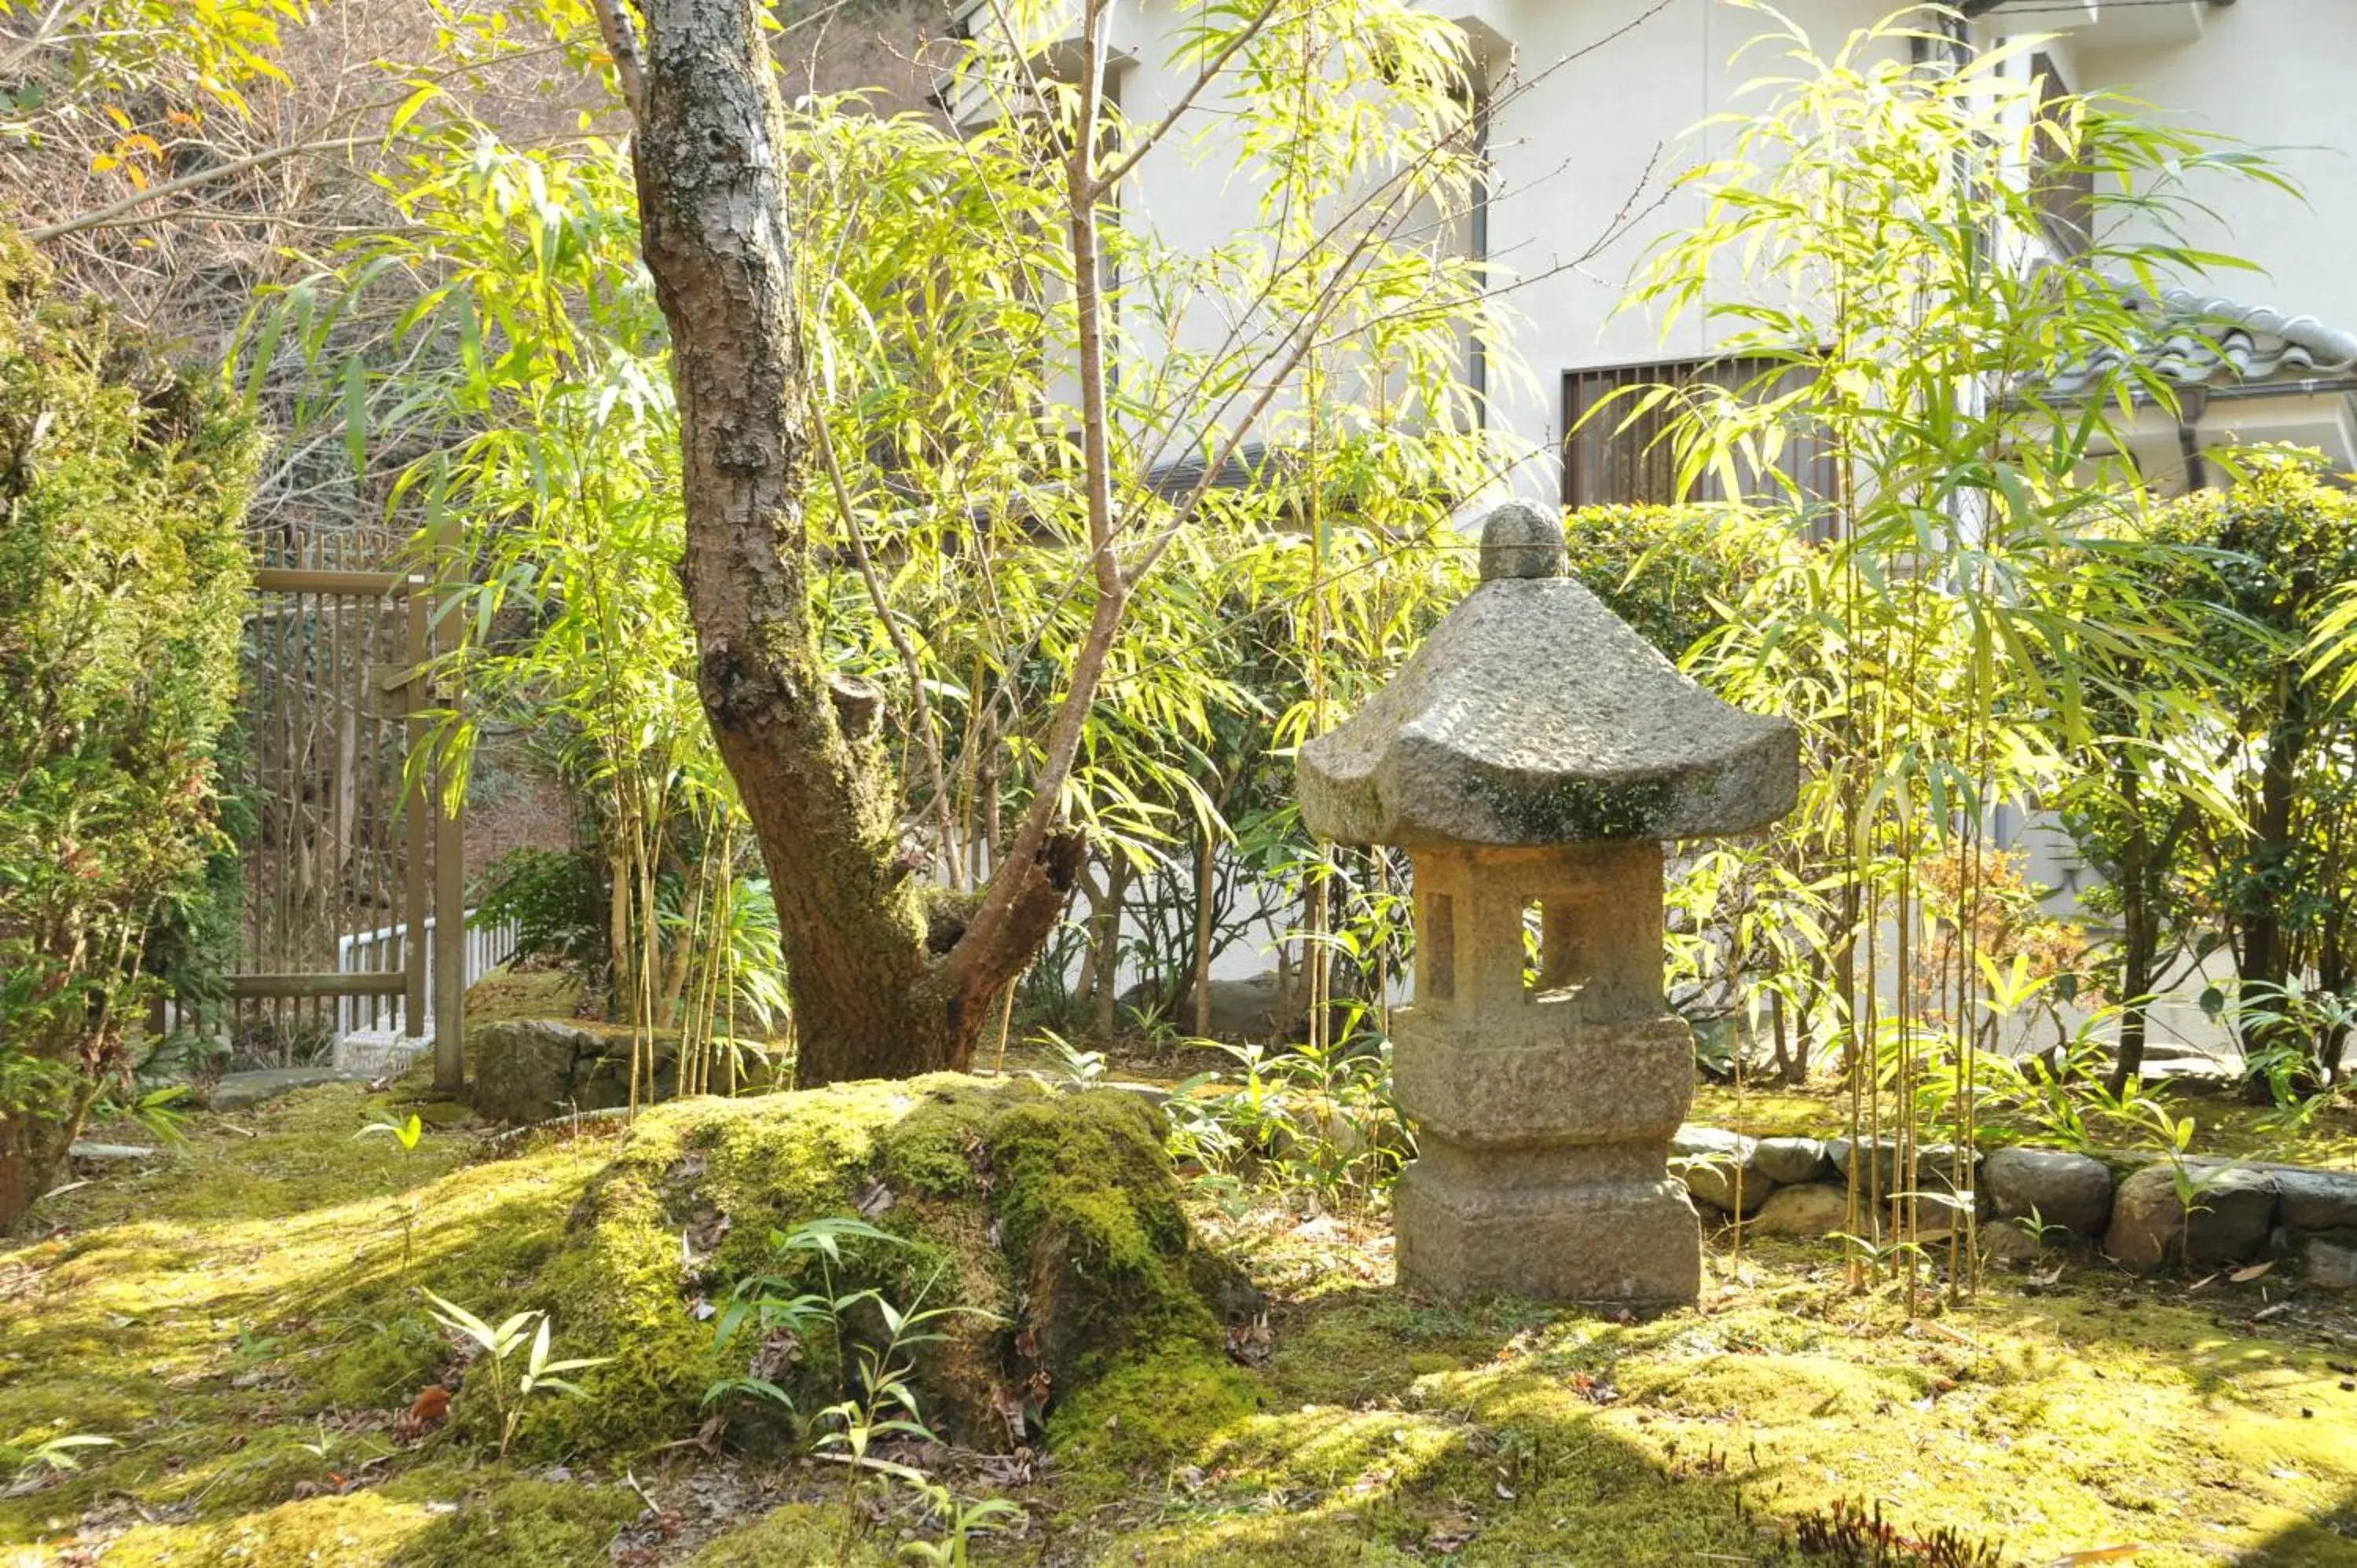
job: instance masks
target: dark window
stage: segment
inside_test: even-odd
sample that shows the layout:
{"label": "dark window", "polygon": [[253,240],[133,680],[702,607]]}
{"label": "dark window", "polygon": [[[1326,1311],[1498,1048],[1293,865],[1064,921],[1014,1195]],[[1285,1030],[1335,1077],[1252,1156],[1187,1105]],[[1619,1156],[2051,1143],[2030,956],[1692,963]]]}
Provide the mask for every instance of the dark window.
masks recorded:
{"label": "dark window", "polygon": [[[1672,398],[1636,413],[1643,396],[1633,390],[1655,386],[1752,388],[1778,370],[1778,362],[1760,359],[1729,358],[1571,371],[1565,378],[1564,500],[1571,507],[1609,504],[1671,504],[1728,499],[1717,477],[1706,473],[1682,494],[1678,483],[1679,455],[1673,431],[1683,404]],[[1835,494],[1836,467],[1822,441],[1789,432],[1778,464],[1811,500],[1829,499]],[[1766,501],[1781,498],[1781,489],[1773,480],[1747,476],[1742,499]],[[1792,388],[1807,371],[1788,365],[1770,386],[1779,392]]]}

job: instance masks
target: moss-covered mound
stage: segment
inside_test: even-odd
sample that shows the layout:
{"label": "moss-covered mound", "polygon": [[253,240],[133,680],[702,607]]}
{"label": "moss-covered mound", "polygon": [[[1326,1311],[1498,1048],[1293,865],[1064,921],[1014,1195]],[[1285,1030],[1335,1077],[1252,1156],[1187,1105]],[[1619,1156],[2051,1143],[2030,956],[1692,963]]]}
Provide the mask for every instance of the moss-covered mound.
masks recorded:
{"label": "moss-covered mound", "polygon": [[[532,1444],[554,1456],[639,1452],[696,1432],[707,1391],[723,1380],[756,1376],[783,1387],[805,1415],[854,1390],[860,1347],[880,1348],[888,1332],[881,1301],[901,1315],[937,1308],[914,1352],[923,1418],[939,1434],[972,1446],[1003,1449],[1040,1439],[1070,1400],[1114,1369],[1146,1360],[1179,1382],[1229,1383],[1221,1322],[1257,1305],[1241,1276],[1194,1244],[1163,1146],[1158,1111],[1126,1092],[1056,1095],[1034,1083],[942,1075],[906,1082],[846,1084],[802,1093],[670,1104],[643,1114],[576,1208],[562,1241],[517,1296],[554,1310],[568,1353],[610,1355],[595,1401],[568,1404],[534,1425]],[[842,1333],[823,1323],[791,1333],[716,1334],[741,1286],[776,1298],[876,1293],[845,1315]],[[856,1214],[892,1239],[845,1238],[834,1255],[780,1244],[802,1223]],[[791,1421],[772,1401],[745,1398],[715,1406],[730,1415],[732,1442],[759,1446]],[[470,1388],[460,1394],[460,1419],[482,1421],[487,1401]]]}

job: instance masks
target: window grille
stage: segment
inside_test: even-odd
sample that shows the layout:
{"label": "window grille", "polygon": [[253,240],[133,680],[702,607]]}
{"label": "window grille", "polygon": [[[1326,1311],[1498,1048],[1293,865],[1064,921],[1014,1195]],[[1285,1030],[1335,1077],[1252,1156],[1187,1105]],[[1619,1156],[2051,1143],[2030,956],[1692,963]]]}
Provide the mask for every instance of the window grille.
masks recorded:
{"label": "window grille", "polygon": [[[1563,487],[1566,505],[1663,504],[1728,499],[1717,475],[1705,473],[1682,493],[1678,481],[1679,455],[1673,431],[1682,405],[1673,398],[1632,416],[1641,395],[1631,390],[1654,386],[1747,388],[1778,370],[1777,360],[1736,357],[1571,371],[1565,376]],[[1822,438],[1797,431],[1788,433],[1779,464],[1812,502],[1831,499],[1837,492],[1836,463]],[[1766,501],[1782,499],[1782,490],[1770,477],[1748,476],[1741,499]],[[1807,371],[1803,366],[1789,366],[1768,388],[1777,393],[1791,390]]]}

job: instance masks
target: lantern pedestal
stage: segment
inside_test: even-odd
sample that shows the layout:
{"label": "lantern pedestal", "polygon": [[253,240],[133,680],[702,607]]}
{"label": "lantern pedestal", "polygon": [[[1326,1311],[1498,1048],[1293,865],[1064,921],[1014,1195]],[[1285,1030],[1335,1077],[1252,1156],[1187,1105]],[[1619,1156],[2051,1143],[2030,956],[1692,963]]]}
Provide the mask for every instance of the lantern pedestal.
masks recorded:
{"label": "lantern pedestal", "polygon": [[1700,1227],[1683,1184],[1668,1178],[1601,1183],[1574,1178],[1531,1187],[1500,1187],[1485,1167],[1456,1172],[1448,1160],[1426,1156],[1410,1165],[1394,1189],[1397,1269],[1405,1288],[1446,1297],[1503,1292],[1534,1300],[1650,1306],[1670,1305],[1695,1300],[1700,1285]]}

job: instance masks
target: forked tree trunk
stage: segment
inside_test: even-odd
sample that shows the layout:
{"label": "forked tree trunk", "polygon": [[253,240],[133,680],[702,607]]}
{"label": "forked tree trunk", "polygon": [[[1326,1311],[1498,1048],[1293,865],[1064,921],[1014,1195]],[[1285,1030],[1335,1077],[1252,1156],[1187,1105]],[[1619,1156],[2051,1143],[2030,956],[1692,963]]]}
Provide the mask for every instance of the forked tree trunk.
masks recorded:
{"label": "forked tree trunk", "polygon": [[1036,854],[999,865],[979,917],[931,920],[918,868],[900,854],[897,780],[882,745],[878,693],[826,668],[808,611],[808,557],[803,500],[809,457],[779,100],[756,0],[642,0],[646,43],[642,62],[629,20],[610,0],[600,14],[640,125],[633,145],[645,253],[671,332],[682,444],[686,541],[682,576],[698,645],[698,688],[723,759],[737,786],[770,873],[796,1014],[800,1085],[965,1067],[994,1013],[992,1003],[1042,943],[1061,912],[1082,847],[1075,833],[1048,834]]}

